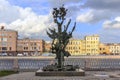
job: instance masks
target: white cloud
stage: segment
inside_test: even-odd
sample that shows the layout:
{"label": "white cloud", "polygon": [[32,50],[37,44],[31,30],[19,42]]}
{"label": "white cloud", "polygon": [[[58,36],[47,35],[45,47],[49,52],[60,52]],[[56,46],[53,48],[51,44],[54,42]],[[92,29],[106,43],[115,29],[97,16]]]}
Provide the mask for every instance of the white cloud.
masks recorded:
{"label": "white cloud", "polygon": [[10,24],[9,25],[10,28],[18,30],[20,32],[28,35],[29,33],[29,35],[37,33],[41,33],[49,27],[48,23],[51,24],[49,23],[50,17],[49,15],[37,15],[34,13],[29,9],[20,9],[20,14],[21,12],[20,18],[14,21]]}
{"label": "white cloud", "polygon": [[10,3],[5,0],[0,0],[0,23],[6,22],[4,23],[10,23],[12,21],[16,20],[19,16],[19,11],[17,6],[12,6],[9,4]]}
{"label": "white cloud", "polygon": [[87,13],[79,15],[76,19],[78,22],[89,22],[93,21],[93,16],[92,11],[90,11]]}
{"label": "white cloud", "polygon": [[104,42],[108,42],[106,43],[111,42],[116,43],[120,43],[120,34],[119,36],[120,30],[120,17],[116,17],[116,18],[112,20],[108,20],[104,21],[103,25],[103,29],[99,32],[101,36],[101,40]]}
{"label": "white cloud", "polygon": [[110,21],[110,20],[105,21],[103,24],[103,28],[108,29],[120,29],[120,17],[116,17],[115,19]]}
{"label": "white cloud", "polygon": [[115,20],[115,21],[119,21],[120,23],[120,17],[116,17]]}
{"label": "white cloud", "polygon": [[120,7],[119,2],[120,4],[120,0],[100,0],[102,1],[96,0],[88,0],[83,4],[85,5],[81,5],[83,10],[84,11],[80,12],[77,18],[78,23],[79,22],[90,23],[97,23],[101,21],[107,20],[113,18],[117,17],[115,16],[120,16],[120,11],[119,13],[120,8],[118,7]]}
{"label": "white cloud", "polygon": [[54,25],[51,21],[51,15],[47,14],[49,15],[38,15],[32,11],[32,9],[28,7],[26,8],[24,8],[12,5],[7,1],[5,0],[0,0],[0,23],[2,23],[3,25],[3,21],[5,25],[6,23],[7,28],[9,29],[13,29],[18,31],[20,35],[21,34],[23,34],[19,36],[29,36],[34,35],[35,38],[36,34],[38,37],[38,34],[40,38],[42,36],[45,35],[46,37],[45,32],[47,28],[52,26]]}

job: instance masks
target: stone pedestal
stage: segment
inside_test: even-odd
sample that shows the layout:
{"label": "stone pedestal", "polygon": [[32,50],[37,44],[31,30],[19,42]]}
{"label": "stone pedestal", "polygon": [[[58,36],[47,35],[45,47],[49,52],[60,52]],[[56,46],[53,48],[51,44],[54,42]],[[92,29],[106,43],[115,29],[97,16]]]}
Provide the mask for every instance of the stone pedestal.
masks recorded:
{"label": "stone pedestal", "polygon": [[76,71],[44,71],[40,70],[36,71],[35,75],[38,76],[85,76],[85,71],[80,69]]}

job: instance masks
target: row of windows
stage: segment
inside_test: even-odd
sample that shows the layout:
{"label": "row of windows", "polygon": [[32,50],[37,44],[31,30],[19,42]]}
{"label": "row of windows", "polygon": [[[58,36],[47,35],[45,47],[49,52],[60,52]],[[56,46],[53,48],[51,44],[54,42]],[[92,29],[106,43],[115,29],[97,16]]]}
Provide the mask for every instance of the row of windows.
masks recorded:
{"label": "row of windows", "polygon": [[67,44],[71,45],[76,44],[77,45],[82,43],[80,42],[73,42],[71,41]]}
{"label": "row of windows", "polygon": [[92,43],[90,44],[97,43],[98,43],[98,41],[86,41],[86,43]]}
{"label": "row of windows", "polygon": [[99,40],[99,38],[93,37],[87,37],[86,40]]}
{"label": "row of windows", "polygon": [[98,51],[98,49],[85,49],[88,51]]}
{"label": "row of windows", "polygon": [[120,49],[120,46],[110,46],[111,49]]}
{"label": "row of windows", "polygon": [[80,51],[74,52],[76,51],[70,51],[70,55],[71,53],[72,55],[76,53],[82,53]]}
{"label": "row of windows", "polygon": [[8,38],[0,38],[0,41],[5,41],[6,43],[7,39]]}
{"label": "row of windows", "polygon": [[[82,51],[98,51],[98,49],[82,49]],[[80,51],[80,49],[74,50],[76,49],[71,49],[67,48],[66,50],[71,51],[69,50],[74,51]]]}
{"label": "row of windows", "polygon": [[[40,46],[39,48],[37,47],[31,47],[30,50],[40,50]],[[22,49],[27,50],[28,50],[28,47],[25,47]]]}
{"label": "row of windows", "polygon": [[85,47],[98,47],[98,45],[88,45]]}
{"label": "row of windows", "polygon": [[11,45],[14,43],[10,42],[0,42],[1,47],[2,46],[6,46]]}
{"label": "row of windows", "polygon": [[10,50],[11,52],[12,48],[13,47],[0,47],[0,50],[5,50],[3,51],[7,50]]}
{"label": "row of windows", "polygon": [[120,51],[110,51],[113,53],[120,53]]}
{"label": "row of windows", "polygon": [[[78,42],[69,42],[68,45],[80,45],[82,43]],[[85,42],[89,44],[90,42],[90,44],[97,43],[99,42],[97,41],[87,41]],[[83,44],[84,44],[84,43],[83,42]]]}
{"label": "row of windows", "polygon": [[38,43],[18,43],[18,45],[29,45],[30,44],[30,46],[36,46],[37,44]]}
{"label": "row of windows", "polygon": [[69,50],[74,49],[80,49],[80,47],[67,47],[65,48]]}
{"label": "row of windows", "polygon": [[100,48],[100,50],[105,50],[105,48]]}
{"label": "row of windows", "polygon": [[[0,35],[1,36],[5,37],[3,36],[9,36],[10,37],[14,35],[10,33],[5,33],[1,32]],[[16,34],[18,33],[13,33]]]}

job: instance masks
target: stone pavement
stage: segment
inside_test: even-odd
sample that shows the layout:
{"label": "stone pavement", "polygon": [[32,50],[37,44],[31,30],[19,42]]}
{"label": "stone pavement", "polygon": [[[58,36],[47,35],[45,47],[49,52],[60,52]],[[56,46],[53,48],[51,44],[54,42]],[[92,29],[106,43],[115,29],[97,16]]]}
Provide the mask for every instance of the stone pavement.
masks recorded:
{"label": "stone pavement", "polygon": [[[35,72],[20,72],[20,73],[7,76],[3,77],[0,77],[0,80],[120,80],[119,74],[120,76],[120,71],[110,71],[112,72],[108,71],[110,72],[100,71],[87,71],[86,74],[86,76],[82,77],[77,77],[79,76],[74,77],[70,76],[72,77],[54,77],[56,76],[52,77],[45,77],[35,76]],[[112,77],[113,78],[110,77],[111,75]],[[118,76],[115,76],[116,75]]]}

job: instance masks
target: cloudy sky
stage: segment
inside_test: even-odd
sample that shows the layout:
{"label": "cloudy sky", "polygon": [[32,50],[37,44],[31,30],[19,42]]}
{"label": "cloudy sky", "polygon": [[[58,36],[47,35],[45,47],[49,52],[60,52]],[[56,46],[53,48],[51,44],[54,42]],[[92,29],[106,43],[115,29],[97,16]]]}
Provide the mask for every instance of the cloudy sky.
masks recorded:
{"label": "cloudy sky", "polygon": [[49,40],[48,36],[46,35],[46,31],[49,27],[53,27],[55,26],[52,20],[52,16],[51,13],[53,8],[55,7],[59,7],[63,4],[65,4],[65,6],[68,10],[67,19],[72,19],[72,22],[77,22],[77,25],[73,35],[74,38],[83,39],[83,38],[85,35],[89,35],[98,34],[100,37],[100,41],[103,42],[111,42],[120,43],[120,4],[120,0],[0,0],[0,26],[3,25],[8,29],[13,29],[18,31],[19,33],[19,37],[21,38],[23,37],[38,38],[46,40]]}

